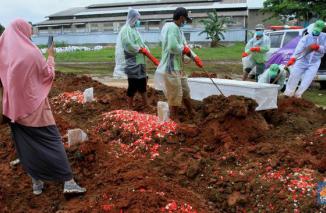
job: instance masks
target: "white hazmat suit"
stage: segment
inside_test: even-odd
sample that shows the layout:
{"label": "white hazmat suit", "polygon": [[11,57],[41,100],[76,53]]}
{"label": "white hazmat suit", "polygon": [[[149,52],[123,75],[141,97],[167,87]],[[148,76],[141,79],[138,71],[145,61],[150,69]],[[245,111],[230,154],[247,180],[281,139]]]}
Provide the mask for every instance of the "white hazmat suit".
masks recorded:
{"label": "white hazmat suit", "polygon": [[[300,98],[303,94],[309,87],[311,83],[316,75],[321,63],[321,59],[324,55],[326,51],[325,46],[326,48],[326,34],[321,32],[318,36],[311,34],[307,35],[302,38],[297,46],[292,58],[295,58],[301,55],[302,57],[296,61],[292,69],[286,87],[286,91],[283,93],[287,96]],[[312,51],[310,46],[314,44],[320,45],[319,46],[318,50]],[[296,89],[300,80],[301,80],[301,84],[297,90]]]}

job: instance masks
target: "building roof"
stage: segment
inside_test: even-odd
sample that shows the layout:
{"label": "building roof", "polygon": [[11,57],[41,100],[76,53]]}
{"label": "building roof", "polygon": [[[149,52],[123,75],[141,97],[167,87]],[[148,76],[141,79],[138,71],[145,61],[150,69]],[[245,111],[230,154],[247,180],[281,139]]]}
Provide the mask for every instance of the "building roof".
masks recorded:
{"label": "building roof", "polygon": [[152,1],[146,1],[103,4],[97,4],[86,7],[80,7],[68,9],[48,16],[48,20],[35,24],[38,25],[44,25],[72,23],[87,22],[124,20],[128,12],[130,7],[138,10],[141,14],[143,20],[162,19],[170,19],[174,10],[178,7],[184,7],[189,10],[191,17],[206,17],[201,15],[203,14],[211,10],[216,9],[221,16],[241,16],[248,15],[244,12],[248,10],[249,6],[254,9],[257,9],[263,5],[256,2],[263,2],[264,0],[211,0],[182,0],[178,1],[172,0],[156,0]]}
{"label": "building roof", "polygon": [[[154,1],[146,1],[128,2],[117,3],[103,4],[96,4],[88,6],[87,8],[106,8],[122,6],[126,6],[131,7],[135,6],[154,5],[158,5],[175,3],[177,1],[173,0],[158,0]],[[185,0],[181,1],[183,0],[177,2],[180,4],[189,3],[197,3],[214,2],[218,2],[223,0]]]}
{"label": "building roof", "polygon": [[[172,11],[179,7],[184,7],[189,10],[208,9],[232,9],[241,8],[246,9],[247,7],[246,0],[241,0],[237,1],[243,3],[224,3],[220,0],[196,0],[180,1],[176,2],[175,0],[164,0],[162,1],[154,1],[126,3],[122,3],[102,4],[93,5],[83,8],[82,7],[74,8],[59,12],[48,16],[49,18],[68,17],[91,15],[108,14],[123,13],[127,13],[130,7],[132,7],[142,12],[161,11],[165,10]],[[159,8],[158,5],[162,5]]]}
{"label": "building roof", "polygon": [[[122,22],[126,20],[126,16],[117,16],[115,17],[99,17],[93,18],[73,19],[66,19],[60,20],[62,19],[54,20],[49,20],[36,24],[39,26],[50,26],[55,25],[76,24],[86,23],[99,22],[110,22],[117,21]],[[172,20],[172,18],[171,14],[155,14],[151,15],[142,15],[142,20],[151,21],[158,21],[164,19],[168,20]],[[237,12],[231,11],[224,11],[226,12],[221,12],[220,15],[225,16],[244,16],[246,15],[246,11],[241,11]],[[207,13],[197,13],[192,15],[193,18],[205,18],[207,17]]]}

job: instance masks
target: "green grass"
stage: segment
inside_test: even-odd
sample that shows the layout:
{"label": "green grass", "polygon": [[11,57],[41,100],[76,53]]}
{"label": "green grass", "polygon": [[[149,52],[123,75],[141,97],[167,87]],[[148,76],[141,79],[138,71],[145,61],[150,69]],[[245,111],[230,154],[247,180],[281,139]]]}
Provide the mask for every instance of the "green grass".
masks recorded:
{"label": "green grass", "polygon": [[56,68],[56,70],[64,73],[71,73],[78,74],[83,75],[81,74],[95,75],[112,76],[114,67],[114,65],[57,65]]}
{"label": "green grass", "polygon": [[[56,65],[56,70],[66,73],[84,74],[93,75],[107,75],[112,76],[114,68],[114,64],[90,64],[92,65],[84,64],[80,65],[76,64],[72,64],[67,65],[63,64]],[[232,77],[232,75],[242,75],[242,64],[216,64],[210,63],[205,65],[205,70],[209,72],[213,72],[217,74],[221,78],[225,78],[225,76]],[[188,75],[195,71],[203,71],[198,68],[193,62],[184,66],[184,70]],[[147,65],[147,70],[148,74],[153,75],[156,69],[150,62]]]}
{"label": "green grass", "polygon": [[[57,70],[67,73],[86,74],[108,75],[112,75],[114,67],[114,62],[115,48],[107,48],[97,51],[83,51],[64,53],[56,53]],[[230,74],[241,74],[242,70],[241,64],[228,64],[218,63],[221,62],[230,61],[239,62],[241,53],[244,47],[243,43],[236,43],[234,44],[230,44],[226,47],[212,48],[208,48],[194,49],[195,52],[201,57],[204,62],[206,70],[210,72],[214,72],[223,77]],[[192,62],[184,65],[184,71],[189,74],[194,71],[202,71]],[[62,64],[65,62],[107,62],[110,64],[66,64]],[[151,48],[151,52],[155,57],[160,58],[161,52],[161,47],[154,47],[156,48]],[[147,70],[149,74],[153,74],[156,68],[147,59]]]}
{"label": "green grass", "polygon": [[[59,62],[114,62],[115,48],[106,48],[98,51],[83,51],[64,53],[56,53],[56,61]],[[201,59],[205,61],[209,60],[210,61],[214,61],[218,62],[219,60],[226,61],[241,61],[241,52],[243,51],[244,45],[243,43],[235,43],[224,47],[212,48],[208,48],[194,49],[194,51]],[[161,47],[155,47],[150,49],[152,53],[155,57],[160,58],[161,56]]]}
{"label": "green grass", "polygon": [[[105,75],[112,75],[114,67],[114,60],[115,48],[106,48],[98,51],[83,51],[68,53],[60,53],[56,54],[57,70],[66,73]],[[237,63],[232,64],[228,63],[224,64],[223,62],[229,61],[230,62],[240,62],[241,58],[241,53],[245,45],[241,43],[236,43],[225,47],[194,49],[194,52],[201,57],[204,62],[206,70],[209,72],[215,72],[219,77],[224,78],[225,76],[240,75],[242,74],[242,65]],[[320,106],[326,107],[326,90],[310,89],[304,94],[304,98],[311,101]],[[189,74],[194,71],[202,71],[192,62],[184,65],[184,71]],[[63,64],[59,62],[110,62],[107,64]],[[161,50],[160,46],[159,47],[151,48],[151,52],[155,57],[160,58]],[[150,75],[154,75],[155,68],[151,62],[147,62],[147,70]]]}
{"label": "green grass", "polygon": [[203,60],[213,60],[217,62],[220,60],[225,61],[241,61],[241,53],[243,52],[244,48],[244,44],[242,43],[235,43],[224,47],[212,48],[208,48],[196,49],[194,50],[197,55]]}
{"label": "green grass", "polygon": [[303,97],[303,98],[308,100],[320,106],[325,107],[326,107],[326,90],[320,90],[315,88],[307,90],[304,94]]}
{"label": "green grass", "polygon": [[79,51],[75,52],[57,53],[56,56],[56,62],[114,62],[114,58],[115,52],[114,48],[106,48],[101,50],[95,51]]}

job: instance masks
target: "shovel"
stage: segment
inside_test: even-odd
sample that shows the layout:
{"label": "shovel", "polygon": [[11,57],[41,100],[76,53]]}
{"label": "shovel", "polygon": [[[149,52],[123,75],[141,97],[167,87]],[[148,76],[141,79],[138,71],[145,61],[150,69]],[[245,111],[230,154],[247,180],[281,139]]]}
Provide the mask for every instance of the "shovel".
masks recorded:
{"label": "shovel", "polygon": [[209,72],[204,69],[206,68],[202,67],[201,67],[204,72],[208,75],[208,77],[212,82],[217,89],[220,94],[225,97],[225,96],[221,90],[211,77],[209,77]]}

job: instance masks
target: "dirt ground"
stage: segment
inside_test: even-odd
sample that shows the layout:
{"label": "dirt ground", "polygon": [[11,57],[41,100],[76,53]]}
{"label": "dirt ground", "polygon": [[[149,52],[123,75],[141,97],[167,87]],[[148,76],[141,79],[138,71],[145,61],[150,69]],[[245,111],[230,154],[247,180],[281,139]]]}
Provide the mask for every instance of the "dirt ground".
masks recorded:
{"label": "dirt ground", "polygon": [[[163,94],[149,88],[149,98],[152,108],[143,108],[139,96],[132,112],[127,107],[124,88],[109,87],[86,77],[78,77],[74,75],[58,73],[50,94],[50,103],[63,139],[76,181],[89,190],[85,195],[77,197],[64,197],[62,193],[63,188],[62,183],[46,182],[46,188],[41,196],[33,196],[31,186],[31,181],[20,164],[16,166],[10,166],[9,162],[17,158],[7,125],[0,126],[0,212],[171,212],[191,213],[200,212],[326,212],[326,207],[317,204],[317,183],[325,180],[326,162],[326,112],[306,100],[280,98],[278,102],[279,109],[260,112],[255,112],[256,103],[252,100],[242,97],[232,96],[227,98],[219,96],[208,97],[202,102],[192,101],[197,114],[188,116],[184,108],[179,111],[179,118],[183,124],[176,124],[171,121],[158,124],[156,114],[156,102],[164,99]],[[81,128],[89,135],[89,141],[80,145],[68,147],[66,135],[68,129]],[[95,102],[82,104],[70,97],[69,92],[81,91],[94,86]]]}

